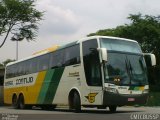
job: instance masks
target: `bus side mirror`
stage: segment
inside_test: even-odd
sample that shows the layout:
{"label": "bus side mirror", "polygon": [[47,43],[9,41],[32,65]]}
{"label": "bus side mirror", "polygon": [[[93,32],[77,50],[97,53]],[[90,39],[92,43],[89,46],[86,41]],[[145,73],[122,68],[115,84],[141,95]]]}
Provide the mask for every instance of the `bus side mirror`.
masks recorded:
{"label": "bus side mirror", "polygon": [[108,58],[107,60],[107,49],[105,48],[98,48],[96,49],[100,52],[102,59],[102,61],[107,62]]}
{"label": "bus side mirror", "polygon": [[147,66],[152,67],[150,66],[155,66],[156,64],[156,58],[154,54],[148,53],[144,53],[144,56]]}

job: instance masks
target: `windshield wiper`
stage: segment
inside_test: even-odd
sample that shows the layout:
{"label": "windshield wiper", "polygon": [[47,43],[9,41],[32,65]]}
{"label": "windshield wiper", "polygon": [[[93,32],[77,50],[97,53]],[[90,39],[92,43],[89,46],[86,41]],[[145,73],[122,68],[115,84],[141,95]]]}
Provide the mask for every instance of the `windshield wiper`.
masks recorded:
{"label": "windshield wiper", "polygon": [[129,77],[129,85],[131,85],[131,76],[128,63],[127,58],[126,58],[125,62],[127,73]]}

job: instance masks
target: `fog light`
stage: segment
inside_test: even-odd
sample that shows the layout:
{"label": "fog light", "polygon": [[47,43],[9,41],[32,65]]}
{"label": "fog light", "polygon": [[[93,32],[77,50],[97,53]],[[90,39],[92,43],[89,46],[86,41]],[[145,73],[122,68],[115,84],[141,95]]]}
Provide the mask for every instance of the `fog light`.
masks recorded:
{"label": "fog light", "polygon": [[149,89],[144,89],[142,93],[149,93]]}

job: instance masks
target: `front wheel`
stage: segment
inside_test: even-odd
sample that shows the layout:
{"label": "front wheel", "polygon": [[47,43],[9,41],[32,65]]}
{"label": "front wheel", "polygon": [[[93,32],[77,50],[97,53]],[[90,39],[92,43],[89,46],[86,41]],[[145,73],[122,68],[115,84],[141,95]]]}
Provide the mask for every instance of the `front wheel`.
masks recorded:
{"label": "front wheel", "polygon": [[79,94],[76,92],[75,91],[73,100],[73,104],[75,111],[76,112],[80,112],[81,110],[81,103]]}

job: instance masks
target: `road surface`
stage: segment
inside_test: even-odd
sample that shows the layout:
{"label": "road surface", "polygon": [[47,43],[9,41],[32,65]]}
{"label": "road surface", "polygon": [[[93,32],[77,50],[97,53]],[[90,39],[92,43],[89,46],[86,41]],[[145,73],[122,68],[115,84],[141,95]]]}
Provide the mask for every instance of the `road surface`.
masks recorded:
{"label": "road surface", "polygon": [[81,113],[74,113],[74,111],[71,111],[66,108],[57,108],[54,110],[43,110],[39,108],[35,108],[28,110],[21,110],[15,109],[11,107],[5,106],[0,106],[0,120],[148,120],[152,119],[153,120],[160,120],[160,107],[119,107],[117,108],[117,112],[115,113],[110,113],[108,109],[104,110],[102,109],[98,109],[98,110],[94,108],[93,109],[83,108]]}

